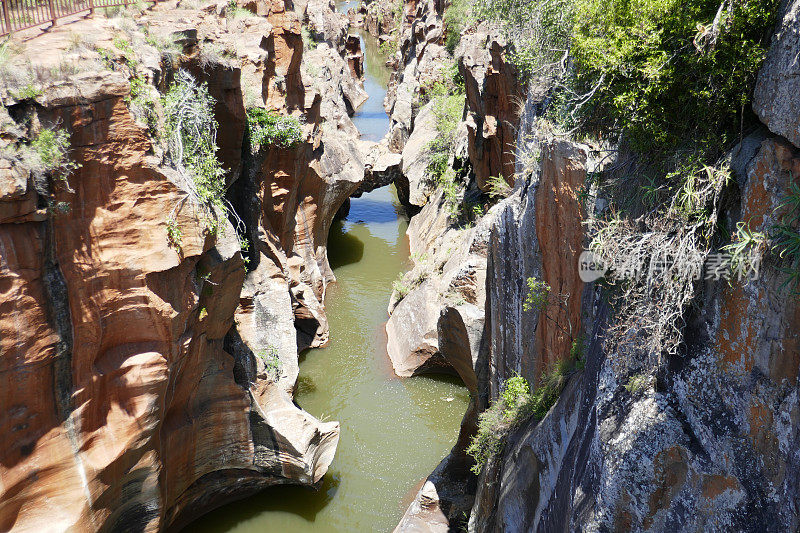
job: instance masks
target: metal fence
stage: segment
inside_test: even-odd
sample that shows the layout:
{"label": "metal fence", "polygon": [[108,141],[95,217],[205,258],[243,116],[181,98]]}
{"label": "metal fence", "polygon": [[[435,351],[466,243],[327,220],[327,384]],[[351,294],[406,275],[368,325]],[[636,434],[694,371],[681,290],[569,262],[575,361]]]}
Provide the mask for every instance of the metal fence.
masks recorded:
{"label": "metal fence", "polygon": [[134,0],[0,0],[2,7],[2,17],[0,17],[0,36],[6,35],[16,31],[48,23],[55,25],[57,19],[86,11],[94,12],[95,8],[129,5]]}

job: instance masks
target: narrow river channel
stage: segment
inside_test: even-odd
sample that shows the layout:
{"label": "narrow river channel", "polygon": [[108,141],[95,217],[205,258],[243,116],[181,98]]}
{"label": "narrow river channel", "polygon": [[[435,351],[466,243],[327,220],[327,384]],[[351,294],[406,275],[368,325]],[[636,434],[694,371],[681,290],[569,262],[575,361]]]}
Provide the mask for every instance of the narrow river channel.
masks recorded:
{"label": "narrow river channel", "polygon": [[[330,347],[302,354],[296,403],[315,416],[341,422],[341,435],[336,455],[318,493],[298,487],[276,487],[216,510],[190,526],[187,530],[210,532],[344,532],[391,531],[398,522],[417,487],[453,446],[468,399],[468,391],[453,378],[418,377],[401,380],[393,376],[385,350],[384,326],[391,285],[399,272],[408,268],[407,227],[393,188],[383,188],[353,200],[347,219],[333,223],[328,242],[329,258],[338,282],[328,288],[326,303],[331,333]],[[377,141],[388,131],[388,119],[382,107],[388,74],[375,39],[365,33],[361,38],[366,62],[365,86],[370,98],[353,118],[364,138]]]}

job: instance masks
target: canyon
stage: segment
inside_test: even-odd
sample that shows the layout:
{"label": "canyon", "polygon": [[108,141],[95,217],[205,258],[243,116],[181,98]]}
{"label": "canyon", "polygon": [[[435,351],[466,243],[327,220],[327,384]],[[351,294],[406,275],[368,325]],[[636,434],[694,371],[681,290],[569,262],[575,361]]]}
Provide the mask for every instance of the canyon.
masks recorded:
{"label": "canyon", "polygon": [[[619,355],[638,340],[608,344],[620,313],[612,282],[582,280],[577,268],[599,215],[612,200],[590,185],[593,176],[617,171],[621,151],[588,138],[576,140],[542,124],[550,97],[515,68],[504,32],[485,20],[466,28],[452,51],[446,41],[448,4],[434,0],[356,4],[317,0],[163,1],[148,7],[67,19],[51,28],[26,30],[8,41],[0,85],[0,367],[4,377],[0,479],[0,529],[5,531],[316,530],[472,531],[685,530],[788,531],[800,527],[798,480],[800,313],[796,297],[787,295],[782,264],[764,260],[757,280],[702,279],[682,315],[682,352],[667,354],[651,367],[621,366]],[[769,234],[800,176],[798,101],[800,1],[785,0],[755,85],[752,107],[761,124],[743,135],[725,157],[731,176],[724,188],[724,224]],[[179,83],[205,87],[210,98],[222,196],[210,201],[173,153],[168,97]],[[468,450],[491,406],[499,405],[511,379],[523,377],[535,393],[553,367],[581,361],[558,379],[558,393],[546,413],[503,428],[503,444],[482,466]],[[43,131],[67,131],[70,165],[45,171],[30,154]],[[257,143],[253,121],[256,107],[297,126],[296,140]],[[553,310],[531,306],[531,278],[544,283],[565,302]],[[444,156],[435,149],[449,101],[457,103]],[[430,178],[440,156],[451,182]]]}

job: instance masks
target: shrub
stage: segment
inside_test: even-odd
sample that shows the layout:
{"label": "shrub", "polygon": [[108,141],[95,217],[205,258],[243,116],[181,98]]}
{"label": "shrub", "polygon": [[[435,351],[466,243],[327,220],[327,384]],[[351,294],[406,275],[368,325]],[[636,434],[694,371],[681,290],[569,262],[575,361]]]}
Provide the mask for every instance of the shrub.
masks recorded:
{"label": "shrub", "polygon": [[[438,68],[436,76],[432,77],[424,78],[421,83],[417,94],[418,102],[414,105],[421,106],[435,99],[444,99],[452,95],[459,95],[463,98],[465,91],[464,80],[458,68],[458,64],[454,61],[447,61]],[[454,109],[449,110],[452,113],[458,113],[459,109],[453,103]]]}
{"label": "shrub", "polygon": [[134,71],[139,63],[138,58],[130,42],[118,36],[114,38],[113,43],[116,48],[122,52],[122,56],[130,69]]}
{"label": "shrub", "polygon": [[379,51],[381,55],[386,57],[394,55],[397,52],[398,48],[397,36],[391,36],[390,38],[380,43],[379,47]]}
{"label": "shrub", "polygon": [[35,173],[39,175],[50,174],[57,178],[65,180],[79,165],[69,159],[70,137],[66,130],[59,128],[44,128],[35,136],[30,144],[30,149],[25,151],[26,165]]}
{"label": "shrub", "polygon": [[509,419],[514,416],[519,406],[527,400],[530,394],[530,388],[526,379],[517,374],[507,380],[501,395],[501,399],[504,407],[503,414],[504,418]]}
{"label": "shrub", "polygon": [[506,435],[502,432],[507,423],[503,415],[499,401],[479,415],[478,427],[465,452],[474,459],[475,463],[471,469],[474,474],[479,475],[483,467],[490,457],[498,455],[502,452],[504,443],[502,439]]}
{"label": "shrub", "polygon": [[168,243],[178,254],[182,253],[182,231],[177,222],[171,215],[166,221],[166,227]]}
{"label": "shrub", "polygon": [[466,0],[453,0],[446,10],[443,19],[445,30],[445,46],[449,53],[453,54],[459,43],[463,29],[472,21],[473,17],[470,3]]}
{"label": "shrub", "polygon": [[455,171],[449,164],[450,154],[454,139],[456,128],[463,115],[464,99],[463,92],[440,94],[434,98],[435,102],[433,109],[435,120],[437,135],[428,145],[429,157],[426,173],[428,180],[437,187],[442,189],[446,208],[451,216],[458,216],[462,211],[462,205],[459,195],[461,187],[457,181],[458,177]]}
{"label": "shrub", "polygon": [[744,0],[720,4],[718,0],[633,0],[626,2],[611,0],[576,0],[572,52],[574,56],[578,89],[594,94],[582,115],[601,131],[622,127],[637,150],[662,152],[682,145],[699,144],[702,152],[719,152],[739,130],[742,121],[752,118],[747,103],[773,27],[779,0]]}
{"label": "shrub", "polygon": [[172,33],[166,34],[150,34],[145,25],[144,29],[146,35],[145,42],[157,49],[162,54],[175,55],[182,52],[182,46],[177,41],[177,34]]}
{"label": "shrub", "polygon": [[543,373],[538,387],[531,393],[528,381],[517,373],[504,382],[499,399],[479,416],[478,428],[466,451],[475,461],[472,470],[477,476],[489,458],[502,452],[506,439],[511,431],[532,417],[536,420],[541,420],[557,401],[569,375],[583,368],[582,363],[572,358],[557,363],[551,371]]}
{"label": "shrub", "polygon": [[316,49],[318,44],[316,40],[315,40],[307,26],[303,25],[301,28],[301,35],[304,47],[304,50],[309,50]]}
{"label": "shrub", "polygon": [[612,268],[606,276],[606,281],[615,287],[615,318],[608,326],[605,338],[606,352],[615,354],[614,363],[627,367],[632,363],[660,363],[665,354],[676,355],[682,342],[683,314],[695,297],[702,268],[710,251],[718,222],[722,192],[730,177],[727,166],[714,169],[704,169],[686,181],[674,195],[671,204],[635,219],[623,218],[617,212],[592,222],[596,231],[590,246]]}
{"label": "shrub", "polygon": [[204,220],[207,230],[212,233],[216,232],[218,224],[217,212],[224,213],[228,212],[224,197],[225,186],[224,171],[216,155],[216,141],[217,123],[213,113],[214,100],[209,94],[206,84],[197,84],[187,72],[180,70],[162,100],[165,117],[165,139],[167,151],[171,163],[183,176],[187,177],[186,184],[195,200],[205,209]]}
{"label": "shrub", "polygon": [[634,394],[640,390],[648,384],[650,379],[648,374],[644,373],[640,373],[631,375],[624,387],[630,394]]}
{"label": "shrub", "polygon": [[153,86],[149,85],[142,74],[139,74],[130,79],[130,96],[126,97],[127,102],[134,115],[146,124],[151,135],[155,137],[159,137],[158,124],[158,117],[156,109],[157,104],[156,99],[157,92]]}
{"label": "shrub", "polygon": [[493,198],[505,198],[509,196],[513,190],[503,176],[499,175],[500,176],[492,176],[487,179],[488,189],[487,194]]}
{"label": "shrub", "polygon": [[257,107],[247,109],[248,126],[251,144],[260,148],[270,145],[286,148],[294,147],[303,140],[302,125],[297,118],[290,116],[285,116]]}
{"label": "shrub", "polygon": [[529,311],[534,310],[539,311],[543,310],[547,304],[551,288],[546,282],[539,280],[534,277],[530,277],[525,281],[528,287],[528,291],[525,299],[523,303],[523,311]]}
{"label": "shrub", "polygon": [[264,363],[264,368],[265,372],[270,379],[274,381],[278,380],[282,371],[282,363],[279,357],[277,348],[271,344],[266,349],[257,351],[258,358]]}
{"label": "shrub", "polygon": [[402,278],[403,274],[401,273],[396,280],[392,281],[392,288],[397,294],[398,301],[401,300],[410,293],[411,289],[408,285],[403,282]]}
{"label": "shrub", "polygon": [[572,33],[574,4],[577,0],[479,0],[475,9],[477,17],[494,21],[499,23],[509,44],[508,61],[516,67],[523,80],[529,80],[535,78],[542,80],[563,75]]}
{"label": "shrub", "polygon": [[737,224],[735,233],[731,243],[723,247],[722,251],[730,255],[730,267],[733,272],[746,273],[755,270],[760,262],[767,247],[768,239],[767,235],[761,232],[756,232],[752,231],[747,223],[740,221]]}
{"label": "shrub", "polygon": [[239,6],[236,0],[229,0],[225,12],[226,19],[230,20],[234,20],[239,18],[243,18],[256,17],[257,15],[247,9]]}
{"label": "shrub", "polygon": [[777,209],[783,212],[778,223],[771,230],[772,250],[784,265],[779,266],[779,270],[788,276],[783,286],[786,287],[791,286],[792,291],[795,296],[800,296],[800,247],[800,232],[798,228],[800,224],[800,185],[792,181],[790,188],[790,193]]}
{"label": "shrub", "polygon": [[15,99],[19,101],[27,100],[36,98],[42,94],[41,90],[39,89],[31,82],[19,89],[9,90],[9,94]]}

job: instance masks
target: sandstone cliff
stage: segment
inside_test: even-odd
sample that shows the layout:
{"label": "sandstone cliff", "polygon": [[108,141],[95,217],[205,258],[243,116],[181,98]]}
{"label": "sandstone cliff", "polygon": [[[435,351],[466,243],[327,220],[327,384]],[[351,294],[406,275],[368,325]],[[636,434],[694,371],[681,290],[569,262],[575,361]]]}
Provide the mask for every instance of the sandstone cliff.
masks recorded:
{"label": "sandstone cliff", "polygon": [[[241,3],[237,11],[227,2],[203,7],[165,1],[149,11],[111,19],[98,16],[37,35],[20,46],[14,67],[31,78],[3,77],[0,249],[2,370],[8,383],[3,396],[3,465],[0,469],[0,528],[7,530],[157,530],[182,523],[215,506],[277,483],[314,484],[322,478],[334,456],[339,430],[338,422],[320,422],[292,403],[299,349],[325,344],[328,334],[323,304],[326,284],[333,280],[325,249],[327,230],[336,211],[363,179],[363,168],[348,114],[363,101],[363,90],[339,51],[329,55],[330,70],[315,77],[304,72],[300,19],[321,21],[330,48],[344,52],[343,33],[324,21],[340,20],[326,3],[296,14],[279,2]],[[196,188],[168,159],[153,133],[165,120],[157,100],[146,120],[132,111],[138,95],[165,92],[182,69],[208,88],[217,125],[218,158],[226,175],[227,197],[238,216],[230,219],[199,204]],[[292,148],[251,148],[244,103],[298,116],[303,124],[302,142]],[[43,131],[66,131],[68,159],[78,164],[63,178],[31,167],[27,155]],[[321,128],[322,117],[338,128]]]}

